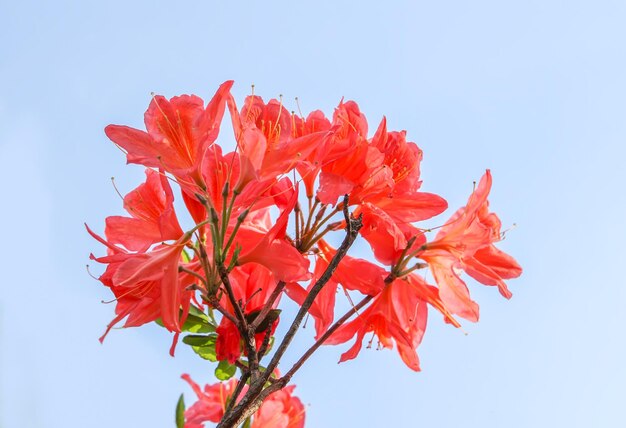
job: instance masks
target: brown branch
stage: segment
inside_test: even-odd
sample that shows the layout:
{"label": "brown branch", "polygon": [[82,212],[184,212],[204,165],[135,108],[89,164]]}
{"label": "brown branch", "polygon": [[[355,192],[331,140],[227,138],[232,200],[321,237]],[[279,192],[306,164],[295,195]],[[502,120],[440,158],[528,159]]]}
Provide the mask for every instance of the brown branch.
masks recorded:
{"label": "brown branch", "polygon": [[218,270],[223,284],[230,302],[234,309],[238,321],[236,324],[245,344],[247,353],[250,377],[253,382],[255,381],[258,373],[258,360],[256,350],[256,346],[254,334],[254,330],[251,330],[247,322],[241,306],[237,301],[231,284],[229,279],[228,272],[223,263],[218,263]]}
{"label": "brown branch", "polygon": [[344,195],[343,210],[346,226],[346,235],[342,243],[329,263],[328,267],[312,287],[304,301],[290,327],[269,364],[266,372],[263,377],[268,376],[276,367],[280,359],[293,339],[302,321],[308,312],[315,299],[326,283],[329,281],[341,260],[342,260],[358,235],[358,231],[362,226],[361,215],[357,218],[352,217],[348,209],[348,195]]}
{"label": "brown branch", "polygon": [[241,377],[233,393],[230,398],[230,400],[225,410],[225,412],[227,412],[233,407],[236,402],[239,395],[242,391],[249,377],[249,373],[246,371],[244,372],[243,372]]}
{"label": "brown branch", "polygon": [[239,403],[230,412],[226,413],[216,428],[229,428],[239,426],[243,421],[257,410],[268,395],[283,388],[288,380],[282,378],[264,389],[265,384],[278,364],[297,332],[302,321],[308,312],[318,294],[330,279],[339,264],[355,240],[362,225],[361,215],[357,218],[352,217],[348,209],[349,202],[348,195],[344,195],[343,212],[346,224],[346,235],[342,243],[329,263],[328,267],[312,287],[282,341],[273,356],[265,371],[257,380],[252,382],[248,391]]}
{"label": "brown branch", "polygon": [[[339,319],[314,343],[281,379],[281,380],[285,379],[285,384],[287,384],[295,373],[318,348],[340,327],[350,318],[371,301],[376,296],[367,295],[355,306],[354,306],[349,310]],[[396,276],[390,273],[385,280],[385,285],[391,284]]]}
{"label": "brown branch", "polygon": [[263,358],[268,349],[272,334],[272,324],[270,323],[265,331],[265,335],[262,343],[260,348],[258,352],[258,356],[259,360]]}
{"label": "brown branch", "polygon": [[360,301],[357,305],[352,308],[331,326],[302,356],[293,366],[281,379],[286,379],[285,383],[286,385],[295,373],[322,344],[342,325],[375,297],[368,295]]}
{"label": "brown branch", "polygon": [[230,320],[236,327],[239,321],[229,312],[222,306],[216,296],[208,296],[207,298],[207,302],[215,309],[221,314],[229,320]]}
{"label": "brown branch", "polygon": [[279,281],[269,297],[267,301],[263,307],[260,312],[250,325],[250,326],[255,332],[262,322],[263,322],[270,311],[274,303],[280,294],[283,290],[286,284],[284,281]]}

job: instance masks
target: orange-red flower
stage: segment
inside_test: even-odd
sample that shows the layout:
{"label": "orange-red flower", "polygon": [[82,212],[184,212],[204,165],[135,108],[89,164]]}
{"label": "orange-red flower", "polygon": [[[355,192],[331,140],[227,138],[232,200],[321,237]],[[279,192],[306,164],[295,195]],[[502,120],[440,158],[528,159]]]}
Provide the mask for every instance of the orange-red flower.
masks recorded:
{"label": "orange-red flower", "polygon": [[[383,291],[374,299],[370,305],[353,320],[339,328],[325,343],[330,344],[338,344],[346,342],[356,335],[356,340],[353,346],[341,356],[340,362],[355,358],[360,351],[364,337],[369,332],[373,332],[376,336],[380,347],[387,348],[392,348],[395,343],[402,359],[408,367],[419,372],[419,360],[415,351],[422,339],[426,325],[427,317],[427,306],[425,301],[421,299],[415,288],[410,286],[403,280],[399,279],[387,285]],[[372,345],[373,337],[368,346]]]}
{"label": "orange-red flower", "polygon": [[146,181],[124,197],[124,207],[132,217],[112,216],[106,218],[105,235],[111,244],[119,244],[132,251],[144,252],[155,243],[168,240],[175,240],[183,235],[174,211],[172,190],[166,177],[162,174],[151,169],[145,169]]}
{"label": "orange-red flower", "polygon": [[[211,422],[218,423],[224,415],[226,407],[238,382],[233,378],[226,382],[221,382],[206,386],[202,389],[187,373],[180,376],[189,384],[199,399],[185,411],[185,428],[204,428],[204,422]],[[305,409],[300,399],[292,394],[296,385],[291,385],[269,395],[252,417],[251,428],[303,428],[305,420]],[[239,397],[243,396],[248,388],[246,384]]]}
{"label": "orange-red flower", "polygon": [[224,415],[229,398],[233,393],[237,383],[237,380],[233,378],[226,382],[221,382],[211,385],[205,385],[204,389],[194,382],[188,374],[183,374],[181,377],[189,384],[199,399],[185,411],[185,428],[204,428],[204,422],[211,422],[218,423]]}
{"label": "orange-red flower", "polygon": [[479,317],[478,305],[470,298],[468,288],[459,275],[460,269],[464,270],[478,281],[486,285],[497,285],[503,297],[510,298],[511,294],[503,280],[518,277],[523,270],[513,258],[494,247],[492,244],[501,240],[500,221],[495,213],[490,213],[487,199],[492,183],[490,171],[488,169],[469,199],[467,205],[457,211],[437,234],[435,240],[425,245],[425,250],[417,256],[428,262],[438,285],[442,299],[452,312],[471,321],[477,321]]}
{"label": "orange-red flower", "polygon": [[[236,300],[242,302],[244,314],[248,316],[261,310],[276,287],[276,280],[270,270],[261,265],[254,263],[249,263],[243,266],[235,268],[231,273],[229,278],[233,291]],[[241,336],[236,326],[228,319],[224,317],[217,328],[216,355],[218,360],[227,360],[232,364],[241,356],[244,348],[241,340]],[[235,316],[235,310],[227,297],[223,296],[221,301],[223,306],[231,315]],[[255,336],[257,350],[261,347],[266,331],[261,331]],[[273,333],[278,322],[277,318],[272,324],[271,329]],[[280,296],[274,302],[272,307],[276,308],[280,300]]]}
{"label": "orange-red flower", "polygon": [[259,409],[255,414],[250,428],[303,428],[305,421],[305,408],[301,400],[293,395],[293,391],[296,385],[291,385],[273,393],[265,400]]}
{"label": "orange-red flower", "polygon": [[174,97],[169,100],[161,96],[155,96],[145,114],[144,119],[147,132],[121,125],[110,125],[105,128],[106,135],[116,144],[126,151],[128,162],[141,164],[148,167],[162,168],[176,176],[184,184],[201,184],[199,171],[206,150],[217,138],[225,107],[225,103],[233,82],[228,81],[222,84],[211,101],[204,107],[203,100],[193,94]]}

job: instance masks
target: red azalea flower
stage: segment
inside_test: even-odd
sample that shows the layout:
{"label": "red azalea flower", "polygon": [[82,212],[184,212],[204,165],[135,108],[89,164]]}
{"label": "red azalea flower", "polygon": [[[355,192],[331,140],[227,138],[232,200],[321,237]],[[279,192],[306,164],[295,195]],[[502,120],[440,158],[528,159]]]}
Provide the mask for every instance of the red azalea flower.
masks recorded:
{"label": "red azalea flower", "polygon": [[501,241],[500,222],[495,213],[489,213],[487,199],[491,186],[491,175],[488,169],[476,189],[470,197],[466,206],[458,210],[438,233],[435,240],[425,245],[426,249],[417,256],[428,262],[438,285],[442,299],[453,313],[475,322],[479,317],[478,305],[471,299],[466,285],[459,275],[461,268],[484,285],[497,285],[502,295],[510,299],[511,294],[503,280],[518,277],[523,270],[513,258],[494,247],[492,243]]}
{"label": "red azalea flower", "polygon": [[[180,376],[189,384],[199,399],[185,411],[185,428],[204,428],[204,422],[218,423],[224,415],[227,404],[231,397],[237,384],[237,380],[233,378],[226,382],[221,382],[210,385],[205,385],[204,390],[191,379],[187,373]],[[305,409],[300,399],[293,395],[294,385],[292,385],[270,394],[253,416],[251,428],[303,428],[305,420]],[[245,385],[239,397],[240,399],[246,392],[249,386]]]}
{"label": "red azalea flower", "polygon": [[[198,401],[185,411],[185,428],[204,428],[204,422],[211,422],[218,423],[224,415],[229,397],[232,395],[237,384],[237,380],[233,378],[226,382],[221,382],[211,385],[207,385],[202,389],[194,382],[188,374],[183,374],[181,377],[189,384],[198,397]],[[243,394],[248,387],[245,386]]]}
{"label": "red azalea flower", "polygon": [[173,194],[167,179],[162,173],[146,168],[146,181],[124,197],[124,207],[132,217],[112,216],[106,218],[105,234],[110,244],[119,244],[132,251],[144,252],[155,243],[170,240],[176,240],[184,234],[177,220],[173,205]]}
{"label": "red azalea flower", "polygon": [[199,184],[200,180],[199,170],[206,150],[217,138],[226,103],[233,81],[228,81],[221,85],[213,98],[205,108],[202,99],[194,95],[184,95],[168,100],[161,96],[155,96],[144,116],[147,132],[121,125],[109,125],[104,129],[108,137],[127,152],[128,163],[137,163],[149,167],[162,168],[179,178],[182,184]]}
{"label": "red azalea flower", "polygon": [[426,326],[427,314],[427,305],[415,288],[408,285],[406,281],[399,279],[387,285],[383,291],[374,299],[370,305],[353,320],[343,325],[327,340],[324,344],[338,344],[346,342],[356,335],[356,340],[353,346],[341,356],[340,362],[355,358],[360,351],[363,339],[368,332],[373,332],[378,338],[379,346],[386,348],[392,348],[395,341],[401,357],[407,366],[413,370],[419,371],[419,361],[415,349],[421,341]]}
{"label": "red azalea flower", "polygon": [[305,410],[304,406],[299,398],[293,396],[294,384],[271,394],[263,403],[254,416],[251,428],[303,428],[305,421]]}
{"label": "red azalea flower", "polygon": [[[315,320],[316,339],[324,334],[334,319],[335,300],[337,288],[339,284],[347,290],[355,290],[367,295],[376,296],[384,289],[384,278],[387,273],[382,267],[373,264],[363,259],[355,258],[346,255],[339,264],[330,279],[319,293],[309,311]],[[322,239],[318,243],[319,253],[316,261],[314,273],[310,283],[306,290],[300,285],[296,283],[289,283],[286,287],[287,295],[298,304],[302,304],[311,288],[328,267],[328,266],[337,251]]]}
{"label": "red azalea flower", "polygon": [[325,130],[305,134],[295,137],[296,133],[292,133],[292,117],[279,101],[274,99],[265,104],[259,96],[251,96],[247,97],[239,113],[235,102],[231,95],[228,103],[240,156],[241,173],[235,188],[241,190],[252,180],[271,180],[293,169],[301,160],[305,159],[328,134]]}
{"label": "red azalea flower", "polygon": [[[277,280],[288,281],[294,281],[305,280],[309,278],[308,268],[310,263],[292,244],[285,239],[289,215],[293,210],[297,202],[298,192],[296,191],[291,193],[288,204],[274,223],[269,229],[270,224],[254,223],[249,222],[241,227],[237,235],[236,242],[242,246],[243,250],[238,260],[241,265],[252,262],[264,265],[273,272]],[[269,219],[264,216],[265,221]]]}
{"label": "red azalea flower", "polygon": [[[261,265],[254,263],[249,263],[243,266],[234,268],[229,277],[236,300],[244,303],[244,314],[249,315],[260,310],[265,304],[268,298],[276,286],[276,281],[270,270]],[[241,341],[241,336],[235,324],[225,317],[223,317],[216,331],[218,335],[216,342],[216,354],[218,361],[227,360],[232,364],[241,356],[243,347]],[[227,297],[223,296],[221,302],[223,307],[235,316],[235,311]],[[257,350],[261,347],[265,334],[264,330],[256,335],[256,342]],[[277,308],[280,298],[273,303],[273,308]],[[278,319],[272,325],[272,334],[277,324]]]}
{"label": "red azalea flower", "polygon": [[116,318],[109,324],[105,333],[100,339],[102,341],[112,327],[127,316],[126,326],[137,326],[161,318],[164,326],[170,331],[178,333],[187,316],[191,298],[191,293],[185,289],[190,283],[181,281],[188,275],[179,276],[178,270],[182,250],[190,236],[186,234],[173,244],[163,244],[146,253],[131,253],[108,242],[87,228],[88,232],[96,239],[108,247],[109,255],[97,258],[92,255],[92,259],[108,265],[104,273],[99,279],[104,285],[110,288],[116,297]]}

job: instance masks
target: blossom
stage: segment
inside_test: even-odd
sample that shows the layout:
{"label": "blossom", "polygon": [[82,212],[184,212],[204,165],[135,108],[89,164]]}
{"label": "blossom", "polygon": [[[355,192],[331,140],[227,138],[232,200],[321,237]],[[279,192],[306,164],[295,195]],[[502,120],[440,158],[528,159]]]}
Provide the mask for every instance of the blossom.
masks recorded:
{"label": "blossom", "polygon": [[464,270],[474,278],[485,285],[497,285],[503,297],[510,298],[511,294],[503,280],[520,276],[522,270],[518,263],[510,256],[497,249],[493,244],[501,240],[500,221],[496,214],[489,212],[488,194],[491,188],[492,178],[488,169],[469,199],[467,205],[456,212],[440,230],[433,241],[424,245],[424,251],[419,253],[418,257],[428,262],[438,285],[442,299],[452,312],[471,321],[477,321],[479,316],[478,305],[470,298],[468,288],[459,275],[459,270]]}
{"label": "blossom", "polygon": [[[276,287],[276,282],[272,272],[260,264],[249,263],[243,266],[233,269],[229,277],[236,301],[245,302],[243,311],[246,316],[256,313],[265,305],[270,295]],[[216,355],[218,360],[226,360],[233,364],[242,354],[241,336],[235,324],[224,316],[216,330],[218,336],[216,342]],[[235,311],[227,296],[222,296],[222,305],[231,315],[235,316]],[[261,347],[266,331],[261,331],[255,336],[257,350]],[[275,329],[278,319],[272,321],[271,332]],[[273,304],[274,309],[278,304],[279,298]]]}
{"label": "blossom", "polygon": [[228,105],[231,116],[235,137],[240,154],[241,173],[236,188],[243,189],[248,182],[255,180],[270,180],[295,168],[298,163],[309,155],[328,135],[325,129],[315,132],[302,133],[292,132],[292,117],[279,101],[274,99],[265,104],[259,96],[247,96],[240,113],[237,109],[236,103],[231,95],[228,99]]}
{"label": "blossom", "polygon": [[[315,320],[316,338],[324,334],[334,319],[335,300],[338,284],[347,290],[355,290],[367,295],[375,296],[383,290],[386,271],[381,267],[362,259],[356,258],[346,255],[338,265],[330,279],[324,286],[308,311]],[[287,295],[301,306],[310,290],[316,282],[323,274],[337,251],[322,238],[318,243],[319,253],[316,262],[313,277],[306,290],[297,283],[288,283],[286,289]]]}
{"label": "blossom", "polygon": [[[204,428],[204,422],[211,422],[218,423],[224,415],[227,406],[232,397],[238,381],[233,378],[225,382],[220,382],[200,388],[198,384],[194,382],[187,373],[180,376],[189,384],[198,398],[196,402],[185,411],[185,428]],[[300,399],[293,395],[294,385],[290,385],[269,395],[252,417],[251,428],[303,428],[305,420],[305,409]],[[239,397],[243,396],[249,387],[245,384]]]}
{"label": "blossom", "polygon": [[300,399],[293,395],[294,385],[291,385],[273,393],[265,400],[259,409],[255,414],[250,428],[303,428],[305,421],[305,409]]}
{"label": "blossom", "polygon": [[308,279],[309,260],[301,255],[285,238],[288,219],[297,202],[298,192],[292,192],[289,201],[273,225],[268,222],[268,216],[263,217],[263,221],[255,224],[250,223],[243,225],[239,231],[236,242],[240,242],[244,248],[239,259],[240,264],[254,262],[264,265],[274,273],[276,279],[284,281],[295,281]]}
{"label": "blossom", "polygon": [[186,409],[185,414],[185,428],[204,428],[204,422],[211,422],[218,423],[224,415],[228,401],[234,390],[237,384],[237,380],[233,378],[226,382],[219,382],[212,385],[206,385],[203,389],[196,383],[191,378],[187,373],[181,376],[191,387],[199,399],[192,406]]}
{"label": "blossom", "polygon": [[174,212],[172,190],[165,176],[161,173],[148,168],[145,170],[146,181],[124,197],[124,207],[132,217],[112,216],[106,218],[105,234],[110,244],[119,244],[132,251],[145,252],[152,245],[158,242],[169,240],[175,240],[181,237],[183,233]]}
{"label": "blossom", "polygon": [[155,96],[144,116],[144,120],[147,132],[121,125],[110,125],[105,128],[106,135],[116,144],[127,152],[127,162],[141,164],[148,167],[162,168],[178,177],[182,183],[201,183],[199,173],[206,149],[217,139],[220,124],[225,108],[226,99],[233,82],[229,81],[222,84],[211,101],[204,107],[203,100],[194,95],[184,95],[168,100],[162,96]]}
{"label": "blossom", "polygon": [[180,281],[187,276],[179,276],[178,267],[181,260],[181,251],[189,238],[186,234],[174,244],[163,244],[146,253],[132,253],[111,244],[87,228],[88,232],[96,239],[108,247],[110,254],[102,257],[90,256],[96,261],[107,265],[106,271],[98,278],[104,285],[110,288],[116,297],[116,318],[108,325],[106,333],[100,338],[101,342],[112,327],[127,316],[126,327],[142,325],[160,318],[167,329],[177,333],[181,331],[180,327],[186,317],[189,307],[191,295],[186,289],[188,283]]}
{"label": "blossom", "polygon": [[[338,344],[346,342],[356,335],[356,340],[352,347],[341,356],[340,362],[355,358],[361,350],[364,337],[369,332],[373,332],[378,339],[379,345],[384,348],[392,348],[395,341],[401,357],[407,366],[415,371],[419,371],[419,360],[414,350],[421,341],[426,326],[427,314],[426,302],[420,299],[418,295],[412,287],[406,286],[404,280],[395,280],[390,284],[374,299],[370,305],[353,320],[343,325],[332,334],[325,344]],[[370,340],[368,347],[372,345]]]}

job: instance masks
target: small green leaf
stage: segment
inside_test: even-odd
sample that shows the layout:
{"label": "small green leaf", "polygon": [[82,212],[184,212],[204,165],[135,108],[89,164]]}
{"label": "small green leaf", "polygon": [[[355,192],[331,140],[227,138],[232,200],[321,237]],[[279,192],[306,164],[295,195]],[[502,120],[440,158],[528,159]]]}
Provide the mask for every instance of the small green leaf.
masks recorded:
{"label": "small green leaf", "polygon": [[185,409],[184,396],[185,395],[181,394],[178,400],[176,407],[176,412],[175,416],[176,422],[176,427],[179,428],[184,428],[185,420],[185,415],[184,417]]}
{"label": "small green leaf", "polygon": [[213,362],[217,362],[216,352],[215,350],[215,346],[199,347],[194,347],[196,346],[192,347],[193,351],[202,358],[209,361]]}
{"label": "small green leaf", "polygon": [[211,338],[215,335],[187,335],[181,340],[186,344],[192,346],[207,346],[213,340],[213,344],[214,342],[216,340]]}
{"label": "small green leaf", "polygon": [[209,321],[199,317],[190,314],[185,322],[182,327],[183,331],[195,333],[208,333],[215,332],[215,327]]}
{"label": "small green leaf", "polygon": [[208,321],[208,319],[207,315],[195,306],[194,305],[190,305],[189,312],[190,315],[193,315],[201,318],[207,321]]}
{"label": "small green leaf", "polygon": [[220,381],[225,381],[231,378],[235,375],[236,371],[236,366],[228,363],[225,359],[224,361],[220,361],[218,365],[215,370],[215,375]]}
{"label": "small green leaf", "polygon": [[[217,336],[214,334],[206,336],[202,336],[207,338],[204,344],[200,346],[191,346],[194,352],[202,358],[213,362],[217,361],[215,345],[216,340]],[[182,340],[185,341],[185,339]]]}
{"label": "small green leaf", "polygon": [[[189,311],[189,313],[185,322],[181,328],[183,332],[200,333],[210,333],[215,332],[215,325],[209,320],[208,316],[201,311],[197,308],[191,304]],[[155,321],[159,326],[164,327],[162,320],[160,318],[155,320]],[[181,317],[182,315],[182,309],[181,311]]]}

